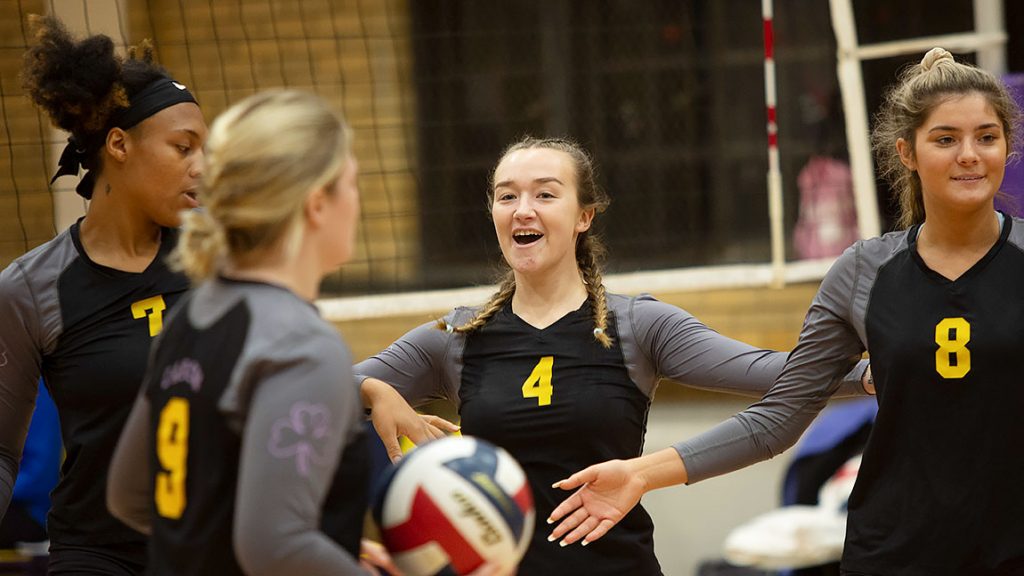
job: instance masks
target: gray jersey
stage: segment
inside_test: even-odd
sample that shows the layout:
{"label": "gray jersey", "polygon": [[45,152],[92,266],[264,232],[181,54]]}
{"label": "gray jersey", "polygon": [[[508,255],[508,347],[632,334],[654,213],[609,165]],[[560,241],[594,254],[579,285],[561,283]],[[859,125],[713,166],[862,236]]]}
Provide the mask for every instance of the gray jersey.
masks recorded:
{"label": "gray jersey", "polygon": [[153,351],[143,390],[126,427],[111,471],[110,508],[131,523],[151,528],[149,567],[153,574],[250,574],[362,574],[356,558],[367,501],[368,456],[360,397],[351,377],[350,353],[333,327],[320,318],[315,308],[284,288],[266,284],[219,279],[201,285],[170,318]]}
{"label": "gray jersey", "polygon": [[694,440],[677,444],[692,481],[727,472],[782,451],[795,441],[834,389],[824,383],[842,370],[844,359],[865,349],[870,350],[879,408],[848,504],[848,523],[841,567],[852,574],[983,575],[1021,574],[1024,567],[1024,501],[1018,495],[1024,479],[1024,421],[1019,417],[1024,395],[1020,379],[1024,364],[1024,220],[1003,218],[1000,236],[986,254],[954,280],[932,270],[917,251],[917,227],[855,244],[841,256],[825,278],[809,311],[800,340],[775,387],[762,401]]}
{"label": "gray jersey", "polygon": [[[760,349],[721,335],[684,310],[657,300],[649,295],[631,296],[608,294],[608,306],[619,327],[618,342],[629,377],[643,394],[652,399],[661,378],[667,378],[693,388],[759,397],[768,391],[785,364],[789,353]],[[396,387],[410,404],[418,406],[435,399],[446,399],[458,405],[463,353],[467,336],[438,329],[431,321],[414,329],[377,355],[354,366],[357,383],[370,376],[381,379]],[[862,363],[834,382],[841,396],[864,395],[861,378],[868,364]],[[460,325],[474,317],[476,308],[453,309],[443,320],[450,325]],[[856,362],[851,356],[847,364],[847,370]]]}
{"label": "gray jersey", "polygon": [[[467,335],[438,329],[434,323],[419,326],[378,355],[355,366],[357,381],[373,376],[394,386],[414,406],[435,398],[446,398],[459,406],[463,433],[480,437],[508,450],[524,468],[531,488],[538,517],[545,518],[566,495],[551,484],[589,465],[611,459],[638,457],[642,451],[649,406],[662,376],[698,388],[760,396],[770,387],[786,361],[786,353],[758,349],[718,334],[684,311],[646,296],[608,295],[610,316],[606,331],[614,343],[607,350],[593,338],[592,312],[589,302],[543,329],[534,328],[516,317],[507,303],[481,328]],[[587,547],[556,548],[546,541],[542,531],[536,531],[519,568],[519,574],[658,574],[661,570],[653,551],[653,524],[642,506],[637,506],[602,539]],[[460,325],[472,318],[476,310],[459,308],[444,318],[449,325]],[[849,390],[859,390],[862,369],[850,374]],[[534,374],[545,374],[543,394],[532,384]]]}

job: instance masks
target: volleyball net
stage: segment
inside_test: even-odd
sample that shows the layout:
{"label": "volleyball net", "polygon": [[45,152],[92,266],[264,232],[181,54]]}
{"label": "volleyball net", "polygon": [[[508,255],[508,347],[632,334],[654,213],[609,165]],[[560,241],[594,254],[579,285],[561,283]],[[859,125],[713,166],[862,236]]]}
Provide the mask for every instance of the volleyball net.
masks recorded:
{"label": "volleyball net", "polygon": [[[819,279],[845,244],[888,228],[888,192],[876,187],[867,141],[870,116],[897,69],[936,44],[1001,74],[1005,41],[1002,2],[958,0],[918,22],[885,16],[886,3],[785,0],[629,1],[522,0],[513,3],[464,0],[0,0],[0,124],[0,266],[53,236],[85,211],[72,177],[47,185],[67,136],[52,128],[23,94],[17,74],[30,41],[27,14],[55,14],[79,34],[105,33],[121,47],[152,39],[159,62],[195,93],[209,122],[232,103],[259,90],[282,86],[309,89],[329,100],[354,127],[362,197],[358,247],[354,260],[324,282],[326,316],[334,320],[435,311],[485,299],[500,258],[485,200],[490,173],[504,146],[524,135],[573,137],[596,156],[600,182],[612,196],[612,207],[596,224],[611,252],[605,283],[616,292],[663,292],[764,285]],[[769,211],[769,191],[774,188],[776,209]]]}

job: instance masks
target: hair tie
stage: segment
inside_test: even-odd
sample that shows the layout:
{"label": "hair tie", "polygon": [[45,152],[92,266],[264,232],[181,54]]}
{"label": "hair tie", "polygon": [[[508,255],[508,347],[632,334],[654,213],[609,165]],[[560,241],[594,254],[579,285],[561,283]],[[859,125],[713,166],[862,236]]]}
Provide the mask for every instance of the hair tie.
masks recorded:
{"label": "hair tie", "polygon": [[600,335],[604,334],[604,329],[602,328],[594,328],[593,333],[595,337],[599,337]]}

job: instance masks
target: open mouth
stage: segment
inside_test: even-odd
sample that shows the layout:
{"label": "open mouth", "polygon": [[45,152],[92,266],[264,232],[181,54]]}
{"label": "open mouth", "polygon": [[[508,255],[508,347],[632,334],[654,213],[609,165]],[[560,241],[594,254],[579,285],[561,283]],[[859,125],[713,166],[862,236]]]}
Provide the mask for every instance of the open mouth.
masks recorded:
{"label": "open mouth", "polygon": [[532,244],[542,238],[543,234],[531,231],[524,231],[520,232],[513,233],[513,239],[516,244],[522,246]]}

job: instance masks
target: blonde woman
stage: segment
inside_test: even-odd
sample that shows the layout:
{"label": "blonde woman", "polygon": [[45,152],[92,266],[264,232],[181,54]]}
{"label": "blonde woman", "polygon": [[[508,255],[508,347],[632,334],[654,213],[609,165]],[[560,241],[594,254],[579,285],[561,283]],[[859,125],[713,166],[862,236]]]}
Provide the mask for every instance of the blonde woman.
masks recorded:
{"label": "blonde woman", "polygon": [[275,574],[332,575],[365,573],[358,556],[367,497],[368,457],[359,392],[352,380],[350,353],[334,328],[319,316],[314,304],[322,277],[348,260],[353,252],[359,208],[356,159],[352,156],[349,128],[317,96],[295,91],[272,91],[249,97],[222,114],[212,125],[200,195],[205,210],[187,213],[175,261],[197,285],[169,319],[154,348],[143,387],[119,443],[110,474],[108,501],[111,511],[129,525],[150,534],[148,574]]}
{"label": "blonde woman", "polygon": [[601,463],[570,476],[558,486],[576,492],[551,515],[559,524],[551,536],[565,543],[597,543],[650,489],[709,478],[760,461],[791,446],[830,396],[818,383],[842,373],[850,356],[869,350],[879,409],[851,498],[841,570],[848,575],[983,575],[1024,574],[1024,500],[1019,495],[1024,479],[1024,423],[1019,410],[1024,404],[1024,353],[1024,221],[995,211],[994,203],[1019,126],[1020,112],[1004,85],[990,73],[956,61],[949,52],[937,47],[906,69],[888,93],[872,137],[881,168],[900,197],[903,230],[857,243],[842,255],[825,278],[809,311],[798,343],[773,389],[762,401],[701,436],[645,457]]}

